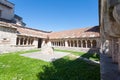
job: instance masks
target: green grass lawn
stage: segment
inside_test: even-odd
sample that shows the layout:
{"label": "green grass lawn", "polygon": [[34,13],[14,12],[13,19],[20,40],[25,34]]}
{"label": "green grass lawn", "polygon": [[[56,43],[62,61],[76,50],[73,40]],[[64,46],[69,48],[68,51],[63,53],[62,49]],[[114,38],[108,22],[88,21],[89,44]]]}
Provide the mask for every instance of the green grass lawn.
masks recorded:
{"label": "green grass lawn", "polygon": [[74,51],[62,50],[55,49],[55,51],[68,52],[77,56],[80,56],[86,58],[90,60],[100,61],[100,59],[99,54],[95,53],[87,53]]}
{"label": "green grass lawn", "polygon": [[81,60],[77,59],[71,59],[67,56],[63,58],[62,58],[50,63],[51,62],[45,62],[41,60],[33,59],[24,57],[19,55],[20,54],[31,52],[35,52],[40,50],[32,50],[30,51],[25,51],[17,52],[9,54],[6,54],[0,55],[0,80],[100,80],[100,67],[99,65],[91,64]]}

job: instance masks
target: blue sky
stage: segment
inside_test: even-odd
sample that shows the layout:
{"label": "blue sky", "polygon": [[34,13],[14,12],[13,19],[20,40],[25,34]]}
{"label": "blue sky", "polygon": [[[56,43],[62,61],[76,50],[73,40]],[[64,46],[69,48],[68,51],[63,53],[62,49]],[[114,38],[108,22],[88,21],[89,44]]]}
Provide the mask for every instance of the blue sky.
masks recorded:
{"label": "blue sky", "polygon": [[27,27],[29,27],[42,30],[49,31],[60,31],[74,29],[78,28],[94,26],[98,25],[98,0],[9,0],[9,1],[14,3],[15,5],[15,14],[19,15],[19,16],[23,17],[23,21],[27,24]]}

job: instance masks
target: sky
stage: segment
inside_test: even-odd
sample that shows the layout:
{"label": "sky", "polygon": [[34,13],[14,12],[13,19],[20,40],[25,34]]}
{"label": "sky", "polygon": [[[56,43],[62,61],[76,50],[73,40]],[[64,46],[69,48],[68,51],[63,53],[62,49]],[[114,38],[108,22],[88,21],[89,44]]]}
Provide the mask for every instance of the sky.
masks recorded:
{"label": "sky", "polygon": [[59,31],[75,29],[79,28],[95,26],[98,25],[98,0],[7,0],[15,4],[15,14],[16,14],[22,17],[24,22],[28,25],[25,25],[28,27],[37,29],[47,31]]}

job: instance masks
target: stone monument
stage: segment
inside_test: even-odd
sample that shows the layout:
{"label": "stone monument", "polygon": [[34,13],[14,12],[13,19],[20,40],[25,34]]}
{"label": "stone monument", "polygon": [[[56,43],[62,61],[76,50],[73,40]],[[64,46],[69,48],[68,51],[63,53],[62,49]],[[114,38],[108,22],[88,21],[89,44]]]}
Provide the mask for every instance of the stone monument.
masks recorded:
{"label": "stone monument", "polygon": [[54,53],[53,46],[52,48],[49,41],[49,37],[47,35],[47,38],[46,38],[44,43],[43,44],[41,48],[41,53],[48,54],[53,54]]}

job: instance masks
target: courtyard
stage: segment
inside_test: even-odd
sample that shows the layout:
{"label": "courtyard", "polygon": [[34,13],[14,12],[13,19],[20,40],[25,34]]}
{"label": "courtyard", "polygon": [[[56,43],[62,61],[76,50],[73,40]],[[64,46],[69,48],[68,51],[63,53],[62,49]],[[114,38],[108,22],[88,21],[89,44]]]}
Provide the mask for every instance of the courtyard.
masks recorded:
{"label": "courtyard", "polygon": [[54,50],[57,52],[64,52],[71,53],[63,57],[51,62],[47,62],[39,59],[37,59],[21,56],[21,54],[28,54],[38,52],[40,52],[40,50],[36,49],[38,50],[34,50],[24,51],[16,52],[5,54],[1,54],[0,57],[0,80],[100,80],[100,65],[95,63],[91,63],[89,62],[76,57],[76,56],[80,56],[88,59],[94,61],[99,61],[99,55],[95,54],[91,54],[80,52],[73,51],[61,50]]}

